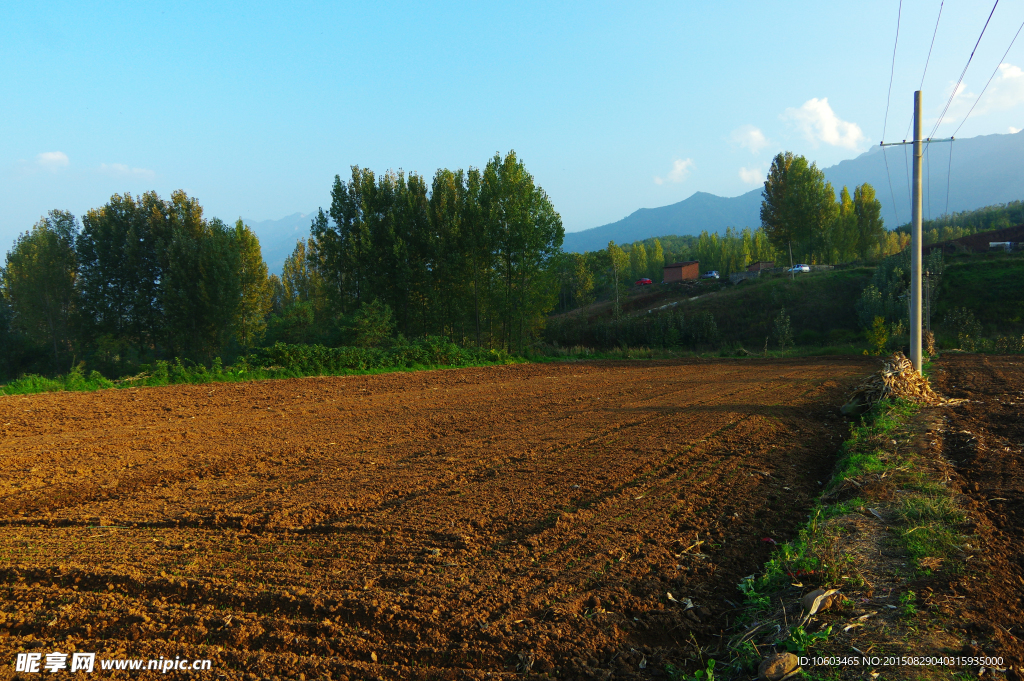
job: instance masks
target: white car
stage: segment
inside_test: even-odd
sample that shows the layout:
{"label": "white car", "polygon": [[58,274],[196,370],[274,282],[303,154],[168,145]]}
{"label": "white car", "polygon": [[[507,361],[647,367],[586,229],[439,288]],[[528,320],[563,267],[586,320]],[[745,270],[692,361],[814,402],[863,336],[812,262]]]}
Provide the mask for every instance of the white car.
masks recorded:
{"label": "white car", "polygon": [[791,272],[810,272],[811,270],[809,265],[803,264],[798,264],[786,271]]}
{"label": "white car", "polygon": [[705,279],[720,279],[719,272],[712,270],[713,271],[708,271],[702,274],[700,278]]}

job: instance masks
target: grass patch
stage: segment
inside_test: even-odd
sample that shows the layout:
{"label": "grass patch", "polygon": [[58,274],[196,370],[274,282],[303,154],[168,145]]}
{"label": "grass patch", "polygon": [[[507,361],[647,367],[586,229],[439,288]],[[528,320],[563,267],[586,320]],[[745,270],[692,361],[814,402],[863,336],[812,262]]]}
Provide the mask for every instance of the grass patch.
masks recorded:
{"label": "grass patch", "polygon": [[[1019,294],[1024,288],[1024,258],[1019,254],[974,254],[963,259],[951,258],[948,262],[939,287],[933,319],[941,323],[948,311],[954,308],[963,307],[972,310],[983,328],[985,334],[1001,333],[1015,335],[1024,334],[1024,299]],[[940,329],[955,335],[956,329]]]}
{"label": "grass patch", "polygon": [[[903,400],[887,400],[873,406],[841,447],[834,474],[795,539],[779,546],[759,574],[744,578],[738,585],[745,606],[736,623],[748,627],[743,633],[733,635],[722,664],[736,673],[753,673],[760,658],[772,649],[804,654],[817,645],[828,651],[830,628],[804,629],[790,611],[788,619],[781,606],[787,598],[791,605],[798,588],[841,588],[855,592],[867,583],[853,557],[838,550],[839,529],[830,519],[854,513],[880,513],[886,515],[890,540],[914,561],[917,576],[926,576],[957,550],[964,539],[959,530],[966,518],[950,489],[939,482],[909,446],[912,436],[908,423],[919,413],[919,406]],[[897,609],[898,617],[912,625],[920,610],[917,594],[908,589],[899,594]],[[853,607],[853,601],[845,600],[839,608]],[[760,629],[757,637],[750,632]]]}
{"label": "grass patch", "polygon": [[386,348],[330,347],[315,345],[291,345],[279,343],[240,358],[231,366],[224,366],[220,358],[216,358],[209,367],[186,360],[160,361],[141,366],[138,374],[114,380],[107,379],[96,371],[86,372],[84,361],[65,375],[52,378],[35,375],[24,376],[0,387],[0,395],[16,395],[63,391],[92,391],[109,388],[152,387],[182,384],[197,384],[324,376],[358,375],[517,363],[525,360],[500,350],[460,347],[445,339],[428,338],[423,340],[397,342]]}
{"label": "grass patch", "polygon": [[524,353],[524,358],[529,361],[540,363],[563,361],[622,360],[645,360],[690,358],[707,359],[718,358],[741,359],[775,359],[828,356],[860,356],[863,351],[863,344],[849,344],[822,346],[800,346],[788,349],[784,352],[775,349],[752,351],[738,344],[734,344],[730,347],[706,352],[676,348],[665,348],[641,346],[625,346],[602,349],[578,345],[565,347],[543,343],[533,346]]}

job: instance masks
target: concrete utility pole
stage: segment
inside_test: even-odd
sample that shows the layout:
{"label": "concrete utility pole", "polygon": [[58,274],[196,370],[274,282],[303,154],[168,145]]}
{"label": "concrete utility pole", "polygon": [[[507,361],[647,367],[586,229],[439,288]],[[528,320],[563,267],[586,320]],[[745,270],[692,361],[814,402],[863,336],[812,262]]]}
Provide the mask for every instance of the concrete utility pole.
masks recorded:
{"label": "concrete utility pole", "polygon": [[911,298],[910,321],[910,358],[915,369],[920,373],[922,366],[922,266],[922,155],[922,91],[914,92],[913,182],[911,246]]}
{"label": "concrete utility pole", "polygon": [[922,162],[924,145],[935,142],[952,142],[953,138],[937,140],[933,139],[922,139],[922,91],[914,91],[914,136],[912,142],[880,143],[882,147],[913,144],[913,178],[912,201],[911,242],[911,280],[909,320],[910,328],[910,359],[915,369],[920,373],[922,366],[922,206]]}

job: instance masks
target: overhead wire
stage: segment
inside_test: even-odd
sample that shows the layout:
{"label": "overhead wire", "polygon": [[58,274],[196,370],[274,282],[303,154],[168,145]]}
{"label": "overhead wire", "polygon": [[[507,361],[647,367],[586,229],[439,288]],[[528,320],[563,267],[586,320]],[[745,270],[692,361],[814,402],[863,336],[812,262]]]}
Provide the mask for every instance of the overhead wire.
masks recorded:
{"label": "overhead wire", "polygon": [[[930,56],[933,50],[934,44],[944,5],[944,0],[942,0],[933,32],[933,36],[930,45],[919,88],[923,90],[923,86],[930,61]],[[904,138],[908,137],[913,123],[913,115],[912,113]]]}
{"label": "overhead wire", "polygon": [[969,117],[982,96],[1001,66],[1024,26],[1024,22],[1023,21],[1010,44],[1005,52],[980,93],[963,120],[954,132],[952,136],[954,137],[959,130]]}
{"label": "overhead wire", "polygon": [[999,0],[996,0],[990,13],[963,70],[946,103],[940,115],[928,136],[930,138],[934,136],[958,91],[969,66],[991,19],[998,4]]}
{"label": "overhead wire", "polygon": [[884,140],[887,124],[887,118],[889,110],[891,98],[891,91],[893,82],[896,51],[897,50],[902,8],[902,0],[900,0],[898,12],[897,26],[890,75],[890,81],[887,98],[887,103],[885,117],[883,127],[883,140]]}
{"label": "overhead wire", "polygon": [[946,204],[944,214],[946,216],[948,216],[949,197],[950,189],[951,163],[954,136],[951,136],[950,142],[949,157],[949,163],[947,173],[947,185]]}
{"label": "overhead wire", "polygon": [[927,181],[927,219],[931,219],[930,189],[930,188],[930,144],[926,145],[925,154]]}
{"label": "overhead wire", "polygon": [[909,168],[909,162],[907,153],[907,149],[908,145],[904,144],[903,146],[905,154],[905,166],[907,181],[908,198],[910,202],[911,208],[911,212],[913,213],[914,206],[913,205],[913,195],[911,187],[911,180]]}
{"label": "overhead wire", "polygon": [[930,58],[934,45],[936,35],[944,5],[944,0],[942,0],[939,11],[929,50],[924,69],[919,89],[923,89],[923,86]]}
{"label": "overhead wire", "polygon": [[[886,111],[883,126],[883,132],[882,139],[884,144],[887,121],[891,98],[891,91],[893,82],[895,59],[898,43],[899,32],[901,19],[902,0],[900,0],[898,12],[897,26],[891,67],[890,82],[888,90]],[[888,181],[893,204],[893,208],[896,219],[896,223],[899,224],[898,215],[892,182],[887,161],[886,149],[882,145],[883,157],[886,168]]]}

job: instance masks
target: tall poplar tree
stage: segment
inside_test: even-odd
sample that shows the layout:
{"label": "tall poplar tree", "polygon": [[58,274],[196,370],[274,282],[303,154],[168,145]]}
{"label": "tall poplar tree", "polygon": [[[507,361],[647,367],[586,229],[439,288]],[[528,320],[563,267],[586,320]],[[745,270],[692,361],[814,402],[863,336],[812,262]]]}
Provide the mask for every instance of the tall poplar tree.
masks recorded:
{"label": "tall poplar tree", "polygon": [[881,216],[881,204],[877,199],[872,185],[865,183],[855,188],[853,200],[854,213],[856,217],[856,250],[861,258],[868,258],[873,248],[877,247],[887,234]]}
{"label": "tall poplar tree", "polygon": [[548,263],[561,246],[564,236],[564,228],[546,193],[534,184],[533,179],[513,150],[503,158],[497,153],[488,163],[483,174],[481,203],[493,240],[496,274],[502,283],[502,290],[496,302],[502,325],[501,346],[522,351],[528,338],[543,324],[544,316],[554,307],[556,296]]}
{"label": "tall poplar tree", "polygon": [[20,329],[34,342],[48,348],[52,352],[53,368],[60,370],[63,361],[72,355],[71,330],[71,318],[75,308],[76,296],[75,288],[76,268],[75,241],[79,230],[77,220],[70,212],[53,210],[30,230],[20,236],[7,256],[5,267],[0,272],[4,296],[13,310],[13,325]]}
{"label": "tall poplar tree", "polygon": [[263,259],[258,238],[252,230],[239,218],[235,224],[233,237],[235,248],[238,254],[238,273],[239,299],[234,321],[235,336],[242,349],[251,349],[265,336],[267,317],[273,303],[273,285],[268,276],[268,268]]}
{"label": "tall poplar tree", "polygon": [[665,254],[661,242],[657,237],[652,240],[652,247],[649,255],[648,276],[656,283],[663,281],[663,269],[665,264]]}
{"label": "tall poplar tree", "polygon": [[103,346],[116,349],[119,354],[150,355],[163,341],[163,314],[160,287],[166,273],[171,224],[168,204],[151,191],[136,197],[114,194],[104,207],[91,210],[84,216],[82,233],[75,243],[79,267],[77,284],[80,300],[82,330],[91,345],[101,341]]}
{"label": "tall poplar tree", "polygon": [[171,235],[166,272],[160,283],[162,301],[168,338],[175,353],[200,361],[211,361],[230,339],[240,295],[239,276],[239,255],[231,229],[219,219],[204,220],[202,208],[196,199],[179,190],[173,193],[168,208]]}
{"label": "tall poplar tree", "polygon": [[823,258],[826,248],[827,231],[837,213],[835,193],[830,183],[825,181],[824,174],[815,164],[809,164],[804,156],[794,156],[790,151],[779,154],[774,158],[764,185],[760,215],[763,228],[777,249],[788,251],[792,267],[795,251],[798,258],[811,260]]}
{"label": "tall poplar tree", "polygon": [[629,255],[630,255],[631,278],[636,279],[647,276],[648,268],[649,270],[648,259],[646,249],[642,242],[638,241],[632,244]]}

